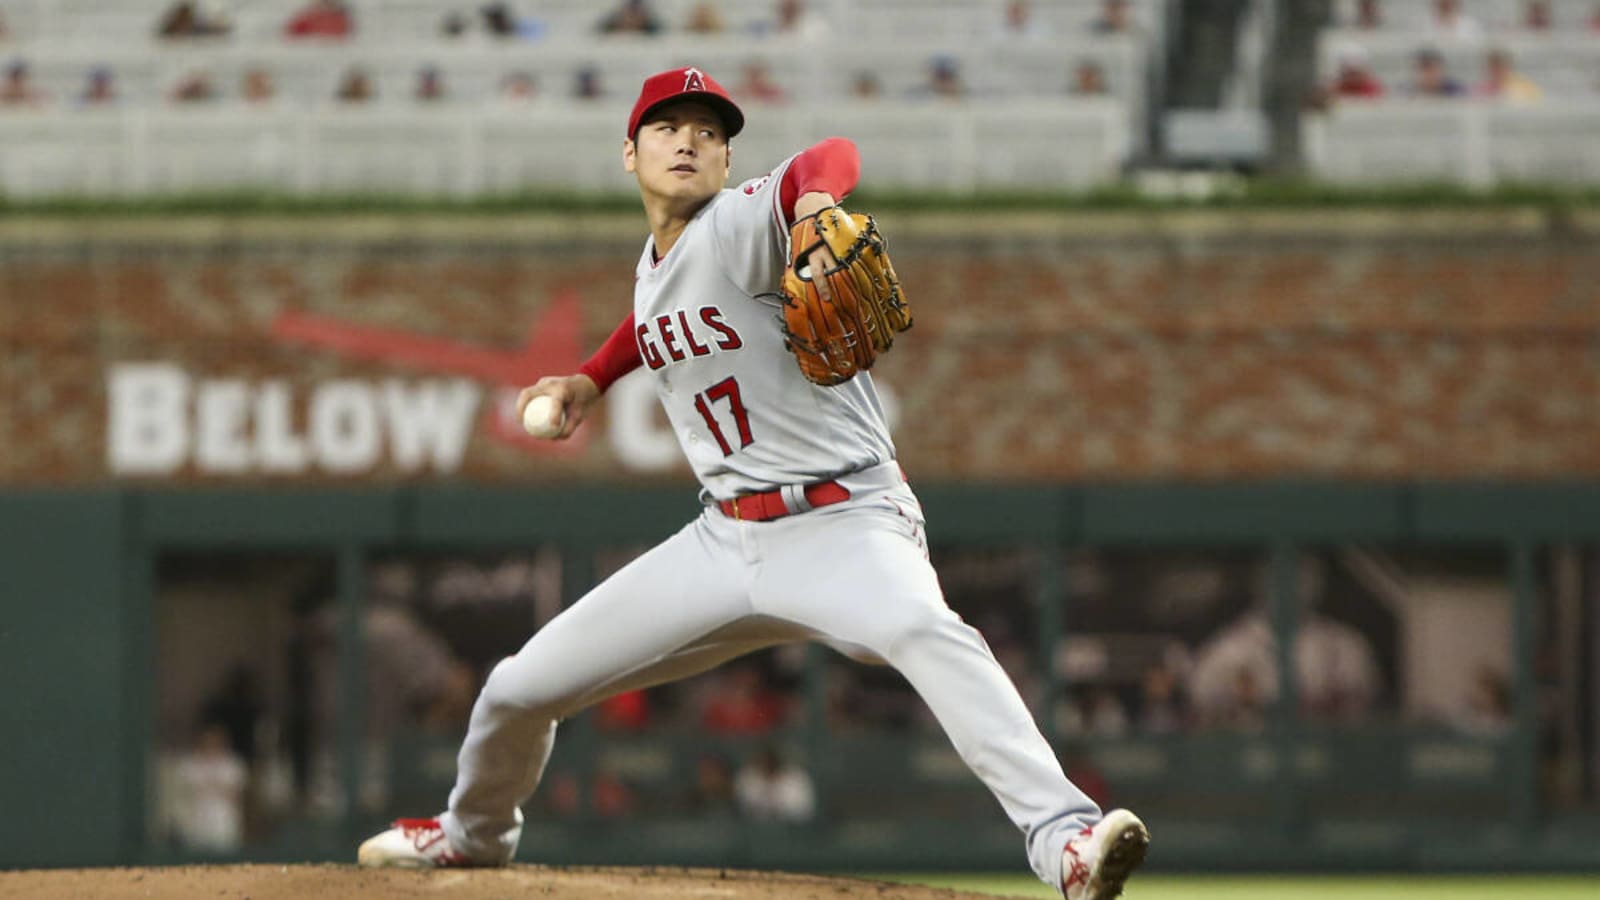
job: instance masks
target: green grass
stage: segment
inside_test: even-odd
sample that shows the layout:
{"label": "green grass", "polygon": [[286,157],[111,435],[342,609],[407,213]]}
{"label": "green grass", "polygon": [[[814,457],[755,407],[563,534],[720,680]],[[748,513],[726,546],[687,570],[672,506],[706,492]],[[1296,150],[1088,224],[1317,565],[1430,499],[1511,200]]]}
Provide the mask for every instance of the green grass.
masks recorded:
{"label": "green grass", "polygon": [[[1333,900],[1522,900],[1593,900],[1600,895],[1600,878],[1575,876],[1522,876],[1508,877],[1465,875],[1439,876],[1191,876],[1149,875],[1130,882],[1124,900]],[[942,874],[895,874],[870,877],[1011,897],[1060,899],[1058,894],[1028,875]]]}

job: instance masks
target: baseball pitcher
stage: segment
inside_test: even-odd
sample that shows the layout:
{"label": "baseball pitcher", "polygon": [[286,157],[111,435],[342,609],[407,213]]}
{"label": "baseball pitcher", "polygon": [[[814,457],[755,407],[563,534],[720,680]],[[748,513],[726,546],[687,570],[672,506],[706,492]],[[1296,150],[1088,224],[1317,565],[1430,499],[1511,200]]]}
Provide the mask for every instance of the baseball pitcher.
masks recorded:
{"label": "baseball pitcher", "polygon": [[561,720],[612,695],[691,676],[763,647],[800,640],[819,640],[857,659],[895,666],[930,707],[962,757],[1022,832],[1033,871],[1070,900],[1112,899],[1143,860],[1150,836],[1138,818],[1124,809],[1105,814],[1069,780],[983,638],[947,607],[926,551],[923,513],[899,466],[869,369],[913,318],[874,221],[838,208],[857,182],[860,159],[852,142],[832,137],[788,159],[765,176],[727,190],[731,142],[745,118],[720,84],[692,66],[646,78],[627,124],[621,162],[637,179],[650,232],[637,265],[633,311],[575,375],[543,378],[518,398],[530,431],[559,439],[570,437],[614,380],[642,365],[649,369],[665,412],[702,487],[703,512],[683,529],[598,585],[493,670],[475,704],[446,811],[436,818],[403,820],[360,846],[359,862],[371,866],[496,866],[513,859],[523,820],[520,807],[536,790]]}

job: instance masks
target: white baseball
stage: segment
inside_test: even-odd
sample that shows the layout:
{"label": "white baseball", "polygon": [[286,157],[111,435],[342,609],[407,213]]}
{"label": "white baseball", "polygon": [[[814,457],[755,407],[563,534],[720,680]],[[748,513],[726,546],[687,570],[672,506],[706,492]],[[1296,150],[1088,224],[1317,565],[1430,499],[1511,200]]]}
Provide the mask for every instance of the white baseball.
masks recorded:
{"label": "white baseball", "polygon": [[560,433],[565,421],[564,409],[550,395],[541,395],[532,399],[524,409],[522,420],[525,431],[530,435],[537,438],[551,438]]}

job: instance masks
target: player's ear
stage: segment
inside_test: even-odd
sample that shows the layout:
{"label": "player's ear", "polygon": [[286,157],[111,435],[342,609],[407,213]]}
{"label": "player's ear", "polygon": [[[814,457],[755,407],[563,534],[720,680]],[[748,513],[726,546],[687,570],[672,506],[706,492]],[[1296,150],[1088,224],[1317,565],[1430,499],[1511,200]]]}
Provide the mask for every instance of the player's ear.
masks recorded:
{"label": "player's ear", "polygon": [[625,171],[631,173],[636,172],[636,147],[634,141],[630,138],[625,138],[623,146],[622,158]]}

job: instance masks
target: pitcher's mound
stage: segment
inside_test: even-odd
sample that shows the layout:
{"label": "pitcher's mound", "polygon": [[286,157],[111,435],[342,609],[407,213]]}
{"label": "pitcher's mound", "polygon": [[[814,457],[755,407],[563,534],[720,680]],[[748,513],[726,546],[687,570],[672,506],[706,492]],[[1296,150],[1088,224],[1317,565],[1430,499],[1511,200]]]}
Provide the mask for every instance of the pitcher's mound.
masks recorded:
{"label": "pitcher's mound", "polygon": [[733,898],[759,900],[993,900],[992,896],[927,887],[845,878],[733,870],[665,868],[595,868],[518,865],[497,869],[416,871],[360,869],[349,865],[253,865],[0,871],[0,897],[26,897],[35,900],[115,900],[153,898],[163,900],[295,900],[387,898],[447,898],[465,900],[583,900],[587,898],[635,898],[660,900]]}

